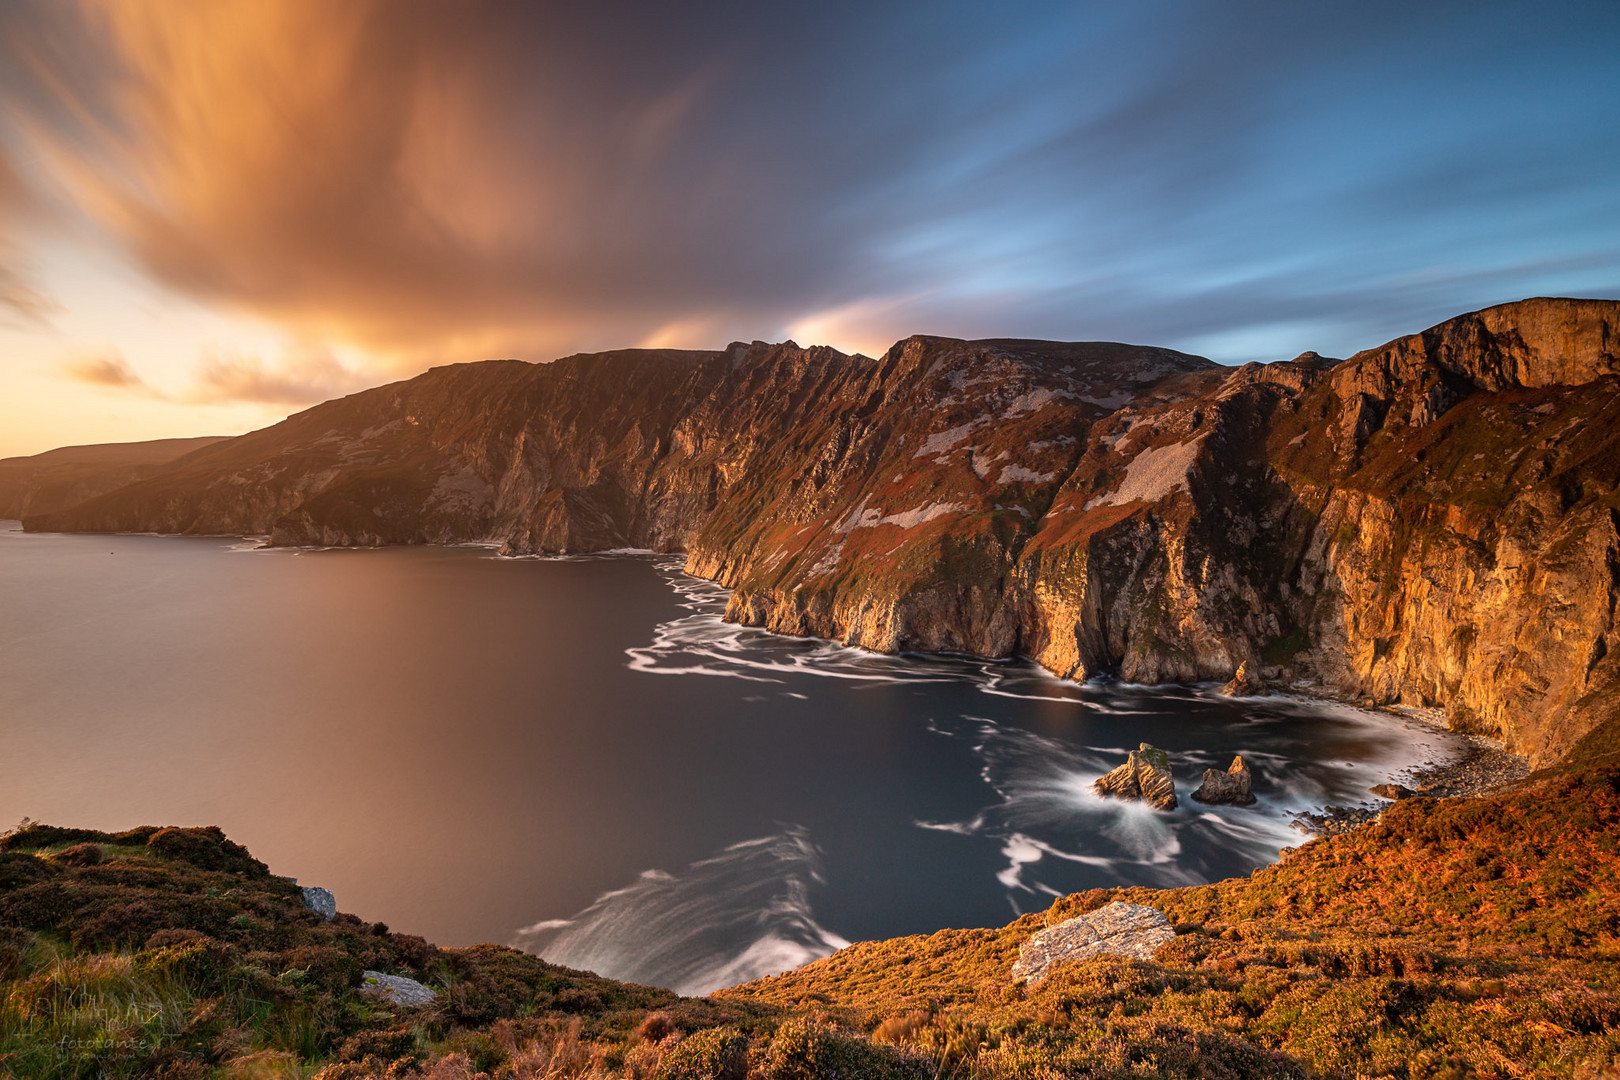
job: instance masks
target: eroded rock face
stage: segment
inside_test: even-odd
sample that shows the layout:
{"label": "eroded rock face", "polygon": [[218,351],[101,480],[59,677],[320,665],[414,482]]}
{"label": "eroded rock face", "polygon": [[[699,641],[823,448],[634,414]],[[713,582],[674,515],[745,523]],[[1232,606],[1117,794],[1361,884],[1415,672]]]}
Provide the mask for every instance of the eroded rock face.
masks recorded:
{"label": "eroded rock face", "polygon": [[727,618],[785,633],[812,634],[880,650],[951,650],[989,657],[1028,656],[1060,675],[1083,678],[1107,670],[1137,682],[1228,680],[1241,668],[1368,702],[1443,706],[1457,727],[1494,735],[1540,763],[1556,758],[1620,700],[1615,617],[1620,581],[1620,302],[1536,299],[1477,312],[1338,362],[1309,352],[1291,361],[1229,369],[1174,351],[1118,344],[907,338],[876,359],[791,344],[738,343],[720,352],[630,350],[531,364],[508,361],[453,366],[313,408],[271,428],[206,447],[73,508],[24,520],[31,529],[269,534],[275,543],[336,545],[489,541],[514,554],[633,547],[686,552],[688,570],[734,589]]}
{"label": "eroded rock face", "polygon": [[1225,773],[1214,769],[1205,770],[1201,784],[1191,795],[1194,800],[1208,804],[1251,806],[1256,800],[1251,791],[1252,773],[1240,756],[1236,756]]}
{"label": "eroded rock face", "polygon": [[1093,784],[1093,790],[1100,795],[1135,801],[1143,801],[1159,810],[1174,810],[1178,803],[1166,753],[1146,743],[1141,743],[1138,750],[1130,752],[1126,763],[1108,773]]}
{"label": "eroded rock face", "polygon": [[1153,907],[1116,901],[1096,910],[1040,931],[1025,942],[1010,972],[1013,982],[1034,985],[1045,979],[1055,964],[1105,955],[1123,956],[1141,960],[1151,960],[1158,948],[1176,936],[1164,914]]}

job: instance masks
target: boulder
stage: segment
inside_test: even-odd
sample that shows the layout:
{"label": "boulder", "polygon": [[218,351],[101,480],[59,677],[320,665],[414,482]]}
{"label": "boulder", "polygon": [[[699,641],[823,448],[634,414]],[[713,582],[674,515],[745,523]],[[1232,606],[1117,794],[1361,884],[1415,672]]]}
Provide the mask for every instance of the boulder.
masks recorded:
{"label": "boulder", "polygon": [[1223,686],[1221,691],[1223,695],[1234,697],[1255,696],[1266,692],[1267,688],[1263,679],[1251,672],[1247,660],[1239,665],[1232,679]]}
{"label": "boulder", "polygon": [[325,888],[313,886],[301,886],[301,892],[304,903],[309,909],[319,913],[324,921],[330,921],[335,917],[337,910],[333,893]]}
{"label": "boulder", "polygon": [[390,1003],[407,1007],[414,1007],[432,1004],[437,995],[435,991],[411,978],[386,974],[366,969],[363,973],[362,991]]}
{"label": "boulder", "polygon": [[1379,797],[1394,801],[1414,797],[1417,793],[1411,789],[1397,783],[1383,783],[1369,788],[1369,793]]}
{"label": "boulder", "polygon": [[1252,805],[1256,800],[1251,791],[1251,773],[1241,756],[1236,756],[1227,770],[1223,772],[1213,769],[1205,770],[1201,784],[1192,794],[1193,799],[1207,804]]}
{"label": "boulder", "polygon": [[1116,955],[1142,960],[1150,960],[1158,948],[1176,936],[1164,913],[1152,907],[1121,902],[1113,902],[1092,912],[1070,919],[1039,932],[1025,942],[1011,970],[1012,981],[1033,985],[1043,980],[1054,964],[1104,955]]}
{"label": "boulder", "polygon": [[1130,752],[1127,762],[1094,782],[1093,791],[1100,795],[1130,800],[1144,801],[1161,810],[1174,810],[1178,803],[1166,753],[1144,742],[1139,745],[1139,750]]}

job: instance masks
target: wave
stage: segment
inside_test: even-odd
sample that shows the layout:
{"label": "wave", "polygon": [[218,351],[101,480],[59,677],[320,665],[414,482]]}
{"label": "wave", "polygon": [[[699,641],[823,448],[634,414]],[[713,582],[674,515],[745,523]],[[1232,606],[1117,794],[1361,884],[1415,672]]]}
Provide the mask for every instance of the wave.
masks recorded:
{"label": "wave", "polygon": [[600,895],[592,904],[571,918],[542,920],[519,931],[512,945],[563,966],[592,971],[616,979],[664,987],[685,995],[697,995],[795,968],[850,944],[814,920],[809,899],[811,884],[824,884],[820,853],[802,827],[790,826],[777,833],[734,844],[676,874],[654,869],[645,871],[632,884]]}

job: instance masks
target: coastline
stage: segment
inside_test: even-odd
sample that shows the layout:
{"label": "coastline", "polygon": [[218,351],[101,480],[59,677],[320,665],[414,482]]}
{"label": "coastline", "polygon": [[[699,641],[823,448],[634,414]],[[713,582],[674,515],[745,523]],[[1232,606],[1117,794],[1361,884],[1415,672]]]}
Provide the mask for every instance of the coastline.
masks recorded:
{"label": "coastline", "polygon": [[1527,757],[1509,752],[1501,740],[1455,730],[1446,725],[1443,710],[1397,706],[1379,710],[1423,727],[1445,733],[1465,744],[1463,752],[1451,760],[1418,764],[1396,775],[1391,784],[1406,791],[1394,799],[1368,792],[1369,801],[1355,806],[1335,805],[1323,806],[1320,812],[1297,814],[1292,824],[1310,839],[1341,835],[1378,820],[1383,813],[1398,802],[1411,798],[1450,799],[1479,798],[1499,794],[1534,771]]}

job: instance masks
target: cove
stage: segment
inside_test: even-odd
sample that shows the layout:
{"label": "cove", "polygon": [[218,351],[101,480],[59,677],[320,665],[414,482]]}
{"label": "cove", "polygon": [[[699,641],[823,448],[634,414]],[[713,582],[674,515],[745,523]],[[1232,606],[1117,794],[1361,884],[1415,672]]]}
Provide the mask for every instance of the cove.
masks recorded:
{"label": "cove", "polygon": [[[680,573],[680,559],[631,555],[505,560],[484,549],[266,550],[233,539],[25,534],[4,524],[0,539],[0,815],[111,829],[144,823],[218,824],[280,872],[333,889],[341,908],[442,944],[505,942],[614,977],[701,992],[803,963],[852,940],[1001,923],[1073,890],[1120,884],[1181,885],[1246,873],[1302,839],[1287,823],[1298,810],[1365,799],[1366,788],[1410,766],[1454,753],[1453,739],[1389,716],[1282,697],[1229,701],[1208,688],[1064,683],[1027,664],[874,654],[722,623],[725,591]],[[1169,815],[1094,798],[1088,785],[1143,740],[1169,751],[1183,805]],[[1204,767],[1222,767],[1238,752],[1254,767],[1256,807],[1203,807],[1186,798]]]}

